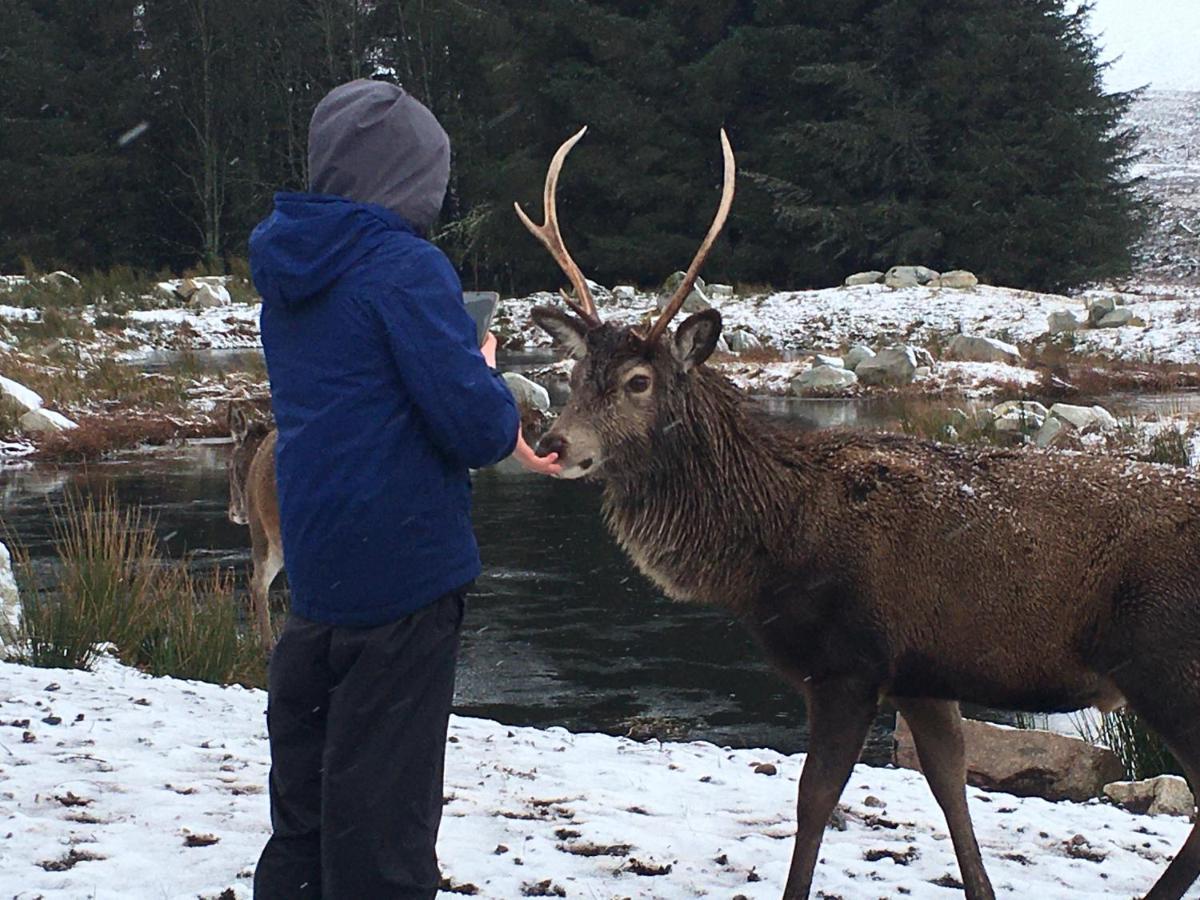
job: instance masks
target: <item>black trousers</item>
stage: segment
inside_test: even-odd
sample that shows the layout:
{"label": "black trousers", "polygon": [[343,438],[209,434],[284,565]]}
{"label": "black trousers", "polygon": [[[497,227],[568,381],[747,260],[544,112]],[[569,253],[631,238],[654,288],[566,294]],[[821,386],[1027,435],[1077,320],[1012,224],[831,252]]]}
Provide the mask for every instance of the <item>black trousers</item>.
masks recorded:
{"label": "black trousers", "polygon": [[442,813],[445,744],[466,590],[445,596],[432,605],[394,623],[371,628],[351,628],[319,624],[293,616],[288,619],[270,661],[267,717],[271,751],[270,800],[273,833],[259,860],[254,879],[255,900],[432,900],[440,882],[435,846]]}

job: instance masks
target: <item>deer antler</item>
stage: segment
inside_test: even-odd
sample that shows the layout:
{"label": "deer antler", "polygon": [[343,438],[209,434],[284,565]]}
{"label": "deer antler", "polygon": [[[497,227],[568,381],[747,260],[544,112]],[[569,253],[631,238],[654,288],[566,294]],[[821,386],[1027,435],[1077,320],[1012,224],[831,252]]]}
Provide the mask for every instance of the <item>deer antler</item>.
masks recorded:
{"label": "deer antler", "polygon": [[552,158],[546,177],[544,189],[544,225],[538,226],[533,222],[518,203],[514,203],[515,210],[522,223],[547,249],[565,273],[573,286],[578,302],[574,302],[562,291],[562,297],[567,304],[589,327],[596,327],[601,324],[594,301],[583,274],[568,252],[561,236],[557,219],[556,198],[557,181],[563,164],[568,153],[587,131],[586,125],[560,146]]}
{"label": "deer antler", "polygon": [[720,134],[724,161],[724,173],[723,190],[719,206],[712,224],[699,249],[681,282],[659,317],[654,323],[645,337],[646,344],[652,343],[661,337],[667,326],[680,309],[691,291],[699,271],[726,221],[734,196],[736,168],[732,149],[726,133],[722,127]]}

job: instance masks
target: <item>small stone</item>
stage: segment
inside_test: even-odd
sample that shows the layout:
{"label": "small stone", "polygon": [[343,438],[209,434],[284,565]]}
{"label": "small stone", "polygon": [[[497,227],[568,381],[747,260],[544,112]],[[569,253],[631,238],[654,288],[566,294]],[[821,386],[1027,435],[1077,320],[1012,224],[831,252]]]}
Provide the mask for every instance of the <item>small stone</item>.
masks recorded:
{"label": "small stone", "polygon": [[1182,778],[1172,775],[1163,775],[1153,778],[1131,782],[1125,781],[1108,784],[1104,788],[1104,794],[1115,804],[1135,813],[1154,815],[1161,814],[1183,816],[1191,816],[1195,808],[1195,801],[1186,781]]}
{"label": "small stone", "polygon": [[863,800],[863,805],[872,808],[885,808],[887,804],[879,798],[873,795],[869,795]]}
{"label": "small stone", "polygon": [[774,764],[768,763],[760,763],[753,768],[755,773],[769,776],[773,776],[777,774],[777,768]]}
{"label": "small stone", "polygon": [[1113,328],[1125,326],[1131,324],[1135,317],[1130,309],[1122,307],[1106,314],[1095,323],[1095,328]]}
{"label": "small stone", "polygon": [[855,273],[847,276],[843,282],[844,286],[856,286],[882,283],[885,277],[883,272],[874,270]]}

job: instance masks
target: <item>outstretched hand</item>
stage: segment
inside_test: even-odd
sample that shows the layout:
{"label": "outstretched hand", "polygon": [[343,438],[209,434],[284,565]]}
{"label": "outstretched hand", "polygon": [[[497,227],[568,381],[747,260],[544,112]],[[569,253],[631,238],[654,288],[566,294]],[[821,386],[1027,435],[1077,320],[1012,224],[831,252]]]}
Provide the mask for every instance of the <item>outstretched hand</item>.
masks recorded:
{"label": "outstretched hand", "polygon": [[558,453],[551,453],[546,456],[538,456],[533,448],[526,442],[523,433],[519,431],[516,445],[513,456],[525,469],[533,473],[551,476],[558,476],[562,470],[562,466],[557,463]]}

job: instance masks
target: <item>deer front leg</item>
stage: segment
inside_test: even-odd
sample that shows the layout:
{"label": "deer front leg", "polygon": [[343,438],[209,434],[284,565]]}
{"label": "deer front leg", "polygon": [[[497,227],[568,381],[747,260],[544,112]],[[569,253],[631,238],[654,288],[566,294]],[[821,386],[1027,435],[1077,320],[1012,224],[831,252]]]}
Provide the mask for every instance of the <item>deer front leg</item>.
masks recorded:
{"label": "deer front leg", "polygon": [[957,702],[928,699],[892,699],[910,726],[921,767],[933,794],[945,816],[958,862],[967,900],[994,900],[994,892],[984,868],[969,812],[965,792],[966,771],[961,713]]}
{"label": "deer front leg", "polygon": [[808,683],[805,691],[810,735],[808,752],[799,784],[797,811],[797,830],[794,850],[783,900],[804,900],[809,897],[816,860],[826,825],[857,760],[863,743],[878,708],[878,688],[861,682],[836,681],[818,684]]}

